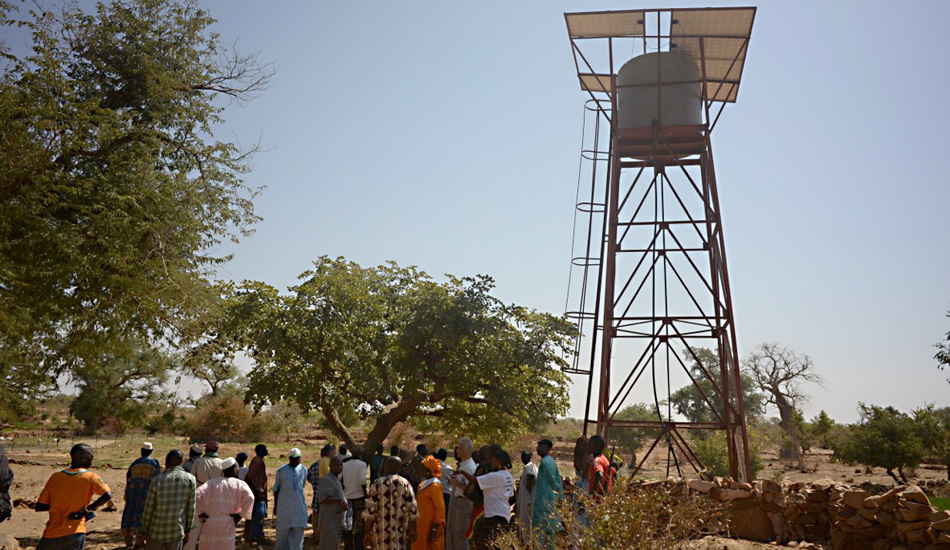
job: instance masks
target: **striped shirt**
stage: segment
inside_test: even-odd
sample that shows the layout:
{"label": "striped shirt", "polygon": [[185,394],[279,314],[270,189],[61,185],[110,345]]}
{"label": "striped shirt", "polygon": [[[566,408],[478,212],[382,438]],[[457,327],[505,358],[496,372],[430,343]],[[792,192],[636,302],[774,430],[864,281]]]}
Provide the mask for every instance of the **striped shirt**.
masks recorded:
{"label": "striped shirt", "polygon": [[175,466],[154,477],[151,483],[146,500],[142,520],[142,530],[150,539],[160,542],[176,542],[183,539],[186,531],[192,530],[195,526],[196,478],[179,466]]}

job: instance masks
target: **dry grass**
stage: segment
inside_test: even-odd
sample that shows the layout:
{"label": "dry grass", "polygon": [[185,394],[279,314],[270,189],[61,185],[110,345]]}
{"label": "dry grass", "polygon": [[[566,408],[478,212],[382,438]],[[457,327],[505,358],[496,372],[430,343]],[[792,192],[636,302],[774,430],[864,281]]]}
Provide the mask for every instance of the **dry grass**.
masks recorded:
{"label": "dry grass", "polygon": [[[723,530],[723,526],[719,521],[722,510],[720,503],[698,496],[672,496],[662,485],[621,482],[611,494],[598,501],[587,499],[576,505],[569,498],[563,500],[559,510],[565,530],[555,539],[553,547],[557,550],[665,550],[680,548],[687,542],[697,540],[710,533]],[[536,536],[522,537],[514,528],[499,534],[496,540],[497,547],[504,549],[545,548]],[[578,510],[583,510],[586,525],[582,526]]]}

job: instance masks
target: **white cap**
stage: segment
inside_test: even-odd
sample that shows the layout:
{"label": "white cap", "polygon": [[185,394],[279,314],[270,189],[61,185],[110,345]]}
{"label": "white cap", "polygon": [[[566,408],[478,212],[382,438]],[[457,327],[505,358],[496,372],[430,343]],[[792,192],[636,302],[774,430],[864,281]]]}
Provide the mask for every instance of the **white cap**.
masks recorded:
{"label": "white cap", "polygon": [[194,443],[190,448],[191,451],[200,454],[203,452],[203,448],[200,444]]}
{"label": "white cap", "polygon": [[141,448],[144,450],[153,450],[153,444],[150,442],[144,442]]}
{"label": "white cap", "polygon": [[291,450],[290,448],[289,456],[290,458],[301,457],[302,455],[301,451],[297,448],[292,448]]}
{"label": "white cap", "polygon": [[221,467],[220,465],[222,471],[226,470],[236,465],[237,461],[233,458],[228,458],[223,461],[222,460]]}

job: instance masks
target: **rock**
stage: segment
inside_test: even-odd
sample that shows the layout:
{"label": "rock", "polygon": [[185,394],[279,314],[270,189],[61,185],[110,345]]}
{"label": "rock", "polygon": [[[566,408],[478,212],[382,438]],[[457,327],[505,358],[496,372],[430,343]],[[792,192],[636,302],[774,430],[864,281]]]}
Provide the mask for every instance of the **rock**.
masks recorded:
{"label": "rock", "polygon": [[692,490],[704,493],[709,493],[711,489],[718,486],[713,482],[709,481],[705,481],[697,479],[687,481],[686,485]]}
{"label": "rock", "polygon": [[811,485],[814,489],[821,490],[827,490],[835,485],[835,481],[828,478],[823,478],[813,482]]}
{"label": "rock", "polygon": [[763,510],[755,508],[749,508],[747,509],[735,510],[732,515],[732,531],[735,536],[739,538],[764,542],[771,542],[774,538],[774,534],[771,520]]}
{"label": "rock", "polygon": [[899,493],[899,497],[904,500],[922,504],[929,505],[929,500],[924,491],[920,488],[916,486],[906,486],[903,491]]}
{"label": "rock", "polygon": [[925,529],[931,526],[930,521],[919,521],[913,522],[898,523],[897,526],[898,531],[905,534],[914,531]]}
{"label": "rock", "polygon": [[867,491],[861,490],[855,490],[844,494],[843,500],[844,504],[856,509],[860,509],[865,507],[864,503],[867,498],[871,496]]}
{"label": "rock", "polygon": [[938,522],[950,518],[950,511],[942,510],[938,510],[931,514],[928,519],[933,522]]}
{"label": "rock", "polygon": [[900,516],[903,521],[912,522],[927,519],[929,520],[930,515],[937,511],[927,504],[922,504],[910,501],[901,501],[898,506]]}
{"label": "rock", "polygon": [[950,530],[950,518],[946,518],[941,520],[933,521],[933,518],[929,518],[932,522],[931,527],[936,530],[945,532]]}
{"label": "rock", "polygon": [[893,514],[885,511],[878,511],[875,515],[875,520],[882,525],[887,526],[891,526],[895,524],[896,520]]}
{"label": "rock", "polygon": [[0,534],[0,550],[20,550],[20,546],[17,540],[13,537],[7,534]]}
{"label": "rock", "polygon": [[714,488],[708,493],[714,499],[727,502],[740,499],[746,499],[752,496],[751,491],[737,489]]}

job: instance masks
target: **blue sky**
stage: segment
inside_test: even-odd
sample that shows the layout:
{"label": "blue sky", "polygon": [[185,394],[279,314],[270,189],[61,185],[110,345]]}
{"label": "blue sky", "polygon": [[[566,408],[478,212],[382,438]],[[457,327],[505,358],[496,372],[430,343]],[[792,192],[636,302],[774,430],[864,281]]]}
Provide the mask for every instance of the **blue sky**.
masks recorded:
{"label": "blue sky", "polygon": [[[392,260],[417,265],[431,274],[492,274],[502,299],[557,313],[564,311],[584,94],[578,89],[563,17],[568,11],[709,5],[686,2],[659,6],[609,2],[297,2],[262,8],[258,2],[205,2],[219,22],[218,31],[279,65],[271,88],[247,107],[230,111],[223,133],[247,142],[260,136],[270,151],[259,155],[247,182],[268,187],[256,204],[263,219],[255,235],[241,243],[223,275],[286,286],[319,255],[341,255],[366,265]],[[949,3],[939,2],[893,2],[772,2],[759,6],[738,103],[728,106],[713,137],[741,354],[764,341],[778,341],[812,357],[826,387],[809,387],[808,417],[823,409],[841,421],[855,421],[858,400],[908,410],[929,402],[947,405],[950,386],[932,358],[935,344],[950,328],[950,259],[948,255],[950,192],[943,132],[950,127],[950,108],[945,96],[950,79]],[[579,391],[571,413],[583,411]],[[899,20],[915,21],[910,33]]]}
{"label": "blue sky", "polygon": [[[496,278],[501,299],[556,313],[564,311],[584,95],[578,87],[562,13],[572,11],[709,5],[686,1],[668,5],[607,2],[276,2],[269,5],[247,0],[202,1],[218,20],[217,32],[279,67],[270,89],[246,106],[230,109],[218,137],[250,144],[260,137],[268,151],[257,155],[248,184],[267,187],[255,204],[263,220],[253,236],[221,251],[237,255],[220,275],[287,286],[319,255],[343,256],[366,265],[393,260],[434,274],[488,274]],[[931,402],[947,406],[950,386],[933,359],[934,346],[950,329],[950,259],[948,248],[950,195],[944,132],[949,128],[950,2],[804,1],[760,4],[737,104],[728,106],[713,136],[740,354],[765,341],[778,341],[812,357],[826,388],[810,387],[806,417],[823,409],[840,421],[855,421],[858,401],[909,409]],[[579,416],[584,404],[576,398],[571,414]]]}

